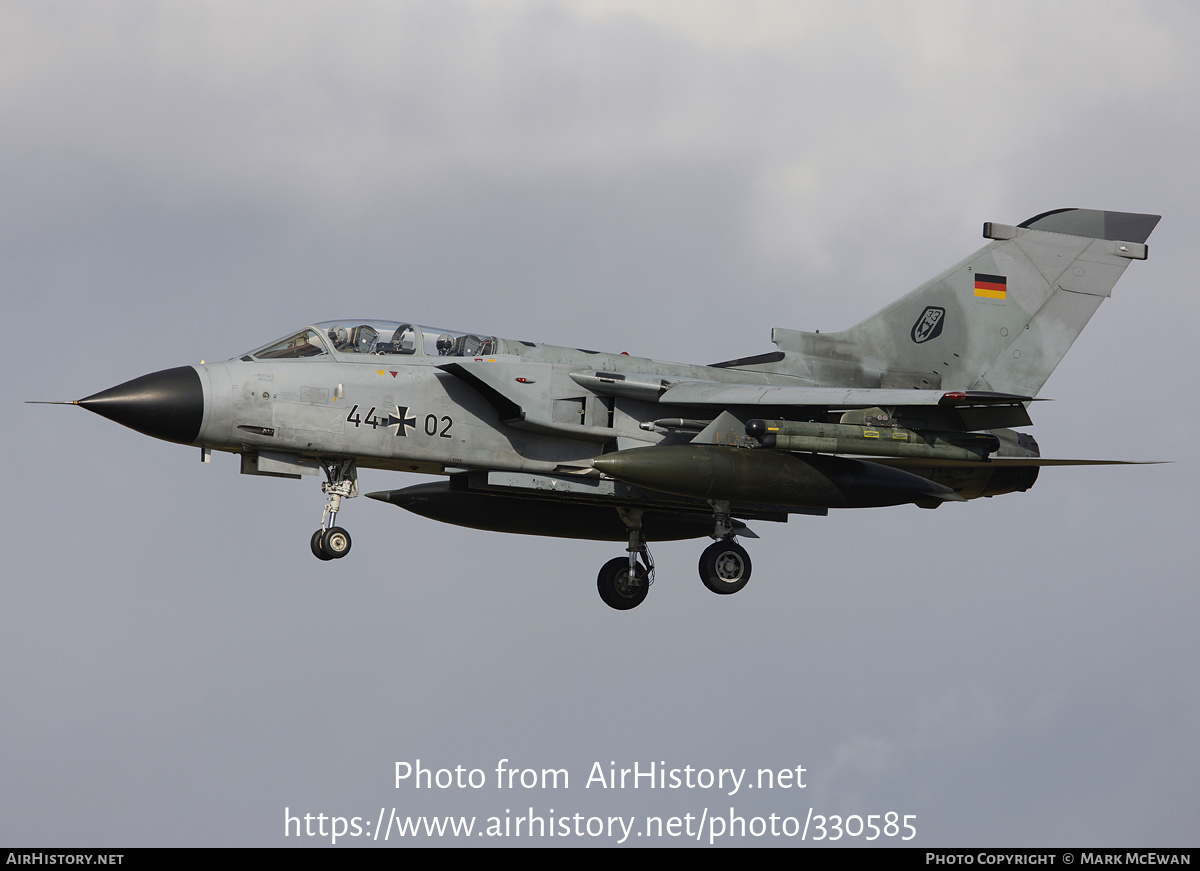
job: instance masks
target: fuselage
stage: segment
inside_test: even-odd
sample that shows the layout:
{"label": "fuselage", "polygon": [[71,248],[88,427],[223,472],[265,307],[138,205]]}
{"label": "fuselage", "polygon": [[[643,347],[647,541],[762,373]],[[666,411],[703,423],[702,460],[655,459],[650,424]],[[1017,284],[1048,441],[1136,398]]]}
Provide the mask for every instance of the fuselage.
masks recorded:
{"label": "fuselage", "polygon": [[[804,377],[755,370],[758,358],[704,366],[440,330],[389,321],[332,321],[312,325],[234,359],[155,372],[79,401],[80,405],[147,434],[172,441],[241,455],[245,473],[273,475],[317,474],[323,461],[351,458],[358,467],[441,474],[481,470],[543,476],[592,469],[595,458],[629,449],[687,445],[714,417],[712,406],[662,405],[656,400],[673,384],[787,387],[812,383]],[[719,445],[737,443],[720,439],[692,455],[676,450],[665,465],[670,487],[643,469],[645,462],[623,465],[626,483],[696,499],[726,499],[742,490],[747,471],[731,472],[729,486],[714,489],[696,482],[708,476]],[[793,487],[759,501],[788,510],[894,504],[925,499],[922,487],[910,480],[886,497],[875,484],[858,487],[862,469],[846,467],[823,471],[837,489],[857,491],[847,498],[829,496],[822,488]],[[1030,486],[1029,475],[998,490],[992,469],[946,469],[910,467],[908,473],[945,484],[965,499]],[[789,478],[791,460],[771,451],[737,461],[753,463],[758,480]],[[772,408],[763,405],[754,410],[769,417]],[[547,488],[572,487],[551,481]],[[603,501],[620,502],[615,492]],[[630,497],[644,502],[645,492]]]}
{"label": "fuselage", "polygon": [[[432,472],[473,467],[542,472],[599,455],[608,443],[619,442],[622,447],[659,444],[667,434],[641,425],[664,415],[652,401],[592,392],[570,376],[613,373],[659,380],[703,380],[743,384],[797,383],[789,376],[708,366],[668,363],[654,359],[412,327],[412,344],[385,342],[338,346],[329,337],[341,325],[349,332],[367,327],[381,336],[407,329],[407,324],[374,321],[323,323],[230,361],[195,365],[204,407],[201,422],[189,444],[238,453],[254,450],[292,453],[302,457],[339,455],[356,457],[360,467]],[[504,385],[490,398],[486,387],[446,370],[456,364],[502,372]],[[437,336],[455,337],[439,353]],[[298,335],[308,344],[293,344],[273,351]],[[505,400],[519,406],[506,419]]]}

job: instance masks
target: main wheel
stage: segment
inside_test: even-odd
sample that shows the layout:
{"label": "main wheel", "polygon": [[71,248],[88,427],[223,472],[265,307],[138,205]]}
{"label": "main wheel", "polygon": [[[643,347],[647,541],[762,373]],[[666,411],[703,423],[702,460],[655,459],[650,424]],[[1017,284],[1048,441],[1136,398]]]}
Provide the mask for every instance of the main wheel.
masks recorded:
{"label": "main wheel", "polygon": [[348,532],[340,527],[332,527],[324,532],[321,542],[321,548],[327,559],[339,559],[345,556],[351,549],[351,538]]}
{"label": "main wheel", "polygon": [[619,610],[629,610],[641,604],[646,598],[649,586],[645,581],[645,571],[639,566],[631,581],[628,557],[617,557],[604,564],[599,573],[597,581],[598,592],[603,601],[612,608]]}
{"label": "main wheel", "polygon": [[726,595],[736,593],[746,586],[751,576],[752,566],[748,552],[733,540],[723,540],[714,543],[704,550],[699,561],[699,572],[701,579],[707,588],[717,594]]}
{"label": "main wheel", "polygon": [[326,561],[333,558],[327,555],[322,551],[322,537],[324,533],[324,529],[318,529],[313,535],[310,540],[310,548],[314,556],[321,560]]}

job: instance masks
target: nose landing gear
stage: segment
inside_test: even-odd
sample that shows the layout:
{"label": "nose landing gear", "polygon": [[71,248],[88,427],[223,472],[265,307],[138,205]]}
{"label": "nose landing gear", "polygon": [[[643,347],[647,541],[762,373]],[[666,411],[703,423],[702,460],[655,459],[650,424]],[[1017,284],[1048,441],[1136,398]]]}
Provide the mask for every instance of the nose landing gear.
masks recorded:
{"label": "nose landing gear", "polygon": [[322,528],[315,531],[310,541],[310,548],[315,557],[324,561],[343,557],[349,552],[351,545],[351,538],[348,532],[340,527],[333,527],[328,529]]}
{"label": "nose landing gear", "polygon": [[322,486],[322,491],[327,494],[327,500],[323,513],[321,526],[310,538],[310,548],[314,556],[322,560],[340,559],[349,553],[352,542],[349,533],[344,529],[334,524],[343,498],[351,498],[359,494],[355,459],[332,460],[318,459],[328,479]]}

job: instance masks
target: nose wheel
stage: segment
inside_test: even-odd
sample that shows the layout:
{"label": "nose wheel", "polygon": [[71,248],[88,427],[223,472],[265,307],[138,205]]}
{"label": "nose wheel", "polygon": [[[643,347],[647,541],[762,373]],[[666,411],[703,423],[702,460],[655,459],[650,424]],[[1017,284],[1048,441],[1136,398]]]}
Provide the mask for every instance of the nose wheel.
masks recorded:
{"label": "nose wheel", "polygon": [[310,548],[314,556],[324,561],[341,558],[347,555],[351,547],[351,538],[348,532],[340,527],[333,527],[329,529],[318,529],[310,539]]}
{"label": "nose wheel", "polygon": [[328,480],[322,486],[322,490],[328,495],[322,518],[322,525],[310,538],[310,549],[314,556],[324,561],[342,558],[350,552],[352,542],[350,535],[345,529],[335,525],[336,518],[342,499],[357,496],[359,492],[356,465],[353,459],[330,461],[319,459]]}

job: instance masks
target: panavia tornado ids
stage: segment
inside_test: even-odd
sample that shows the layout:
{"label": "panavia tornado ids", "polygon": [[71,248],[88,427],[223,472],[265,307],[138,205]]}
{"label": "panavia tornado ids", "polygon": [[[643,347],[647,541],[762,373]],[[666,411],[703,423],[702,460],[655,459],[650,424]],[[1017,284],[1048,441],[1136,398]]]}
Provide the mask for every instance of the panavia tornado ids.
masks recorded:
{"label": "panavia tornado ids", "polygon": [[1015,225],[984,224],[985,246],[854,327],[834,334],[773,329],[775,351],[707,365],[687,365],[391,321],[354,319],[315,323],[226,362],[191,365],[148,374],[72,403],[148,435],[200,448],[206,462],[214,450],[238,454],[243,474],[291,478],[324,474],[325,512],[309,546],[321,561],[344,558],[352,538],[336,521],[344,499],[358,495],[359,468],[437,474],[445,480],[366,495],[426,517],[462,526],[516,533],[627,542],[627,553],[604,564],[597,584],[603,602],[622,611],[642,603],[655,574],[648,542],[711,537],[699,560],[700,579],[717,594],[737,593],[751,577],[751,558],[736,538],[757,538],[745,521],[786,521],[791,514],[824,515],[828,510],[913,504],[925,508],[1030,489],[1041,467],[1101,461],[1041,459],[1035,439],[1014,429],[1030,425],[1029,404],[1132,260],[1144,260],[1157,215],[1060,208]]}

